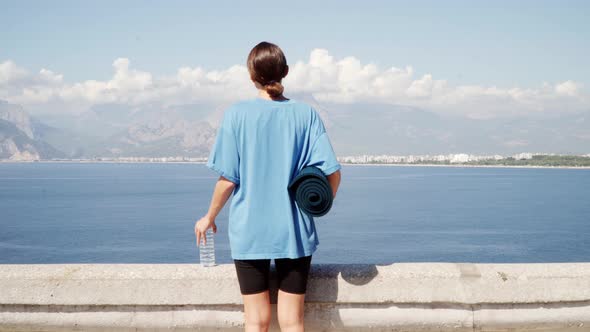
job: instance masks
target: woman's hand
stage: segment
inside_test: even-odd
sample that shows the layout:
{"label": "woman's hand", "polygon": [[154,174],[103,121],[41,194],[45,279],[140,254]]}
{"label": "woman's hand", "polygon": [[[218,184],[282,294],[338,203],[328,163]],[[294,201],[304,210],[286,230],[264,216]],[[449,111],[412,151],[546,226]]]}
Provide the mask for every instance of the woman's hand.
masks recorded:
{"label": "woman's hand", "polygon": [[209,215],[206,215],[203,217],[195,223],[195,227],[194,227],[196,238],[197,247],[199,247],[199,245],[202,238],[204,245],[206,245],[206,238],[205,234],[208,229],[212,228],[214,233],[218,232],[217,231],[217,227],[215,223],[215,219],[210,217]]}

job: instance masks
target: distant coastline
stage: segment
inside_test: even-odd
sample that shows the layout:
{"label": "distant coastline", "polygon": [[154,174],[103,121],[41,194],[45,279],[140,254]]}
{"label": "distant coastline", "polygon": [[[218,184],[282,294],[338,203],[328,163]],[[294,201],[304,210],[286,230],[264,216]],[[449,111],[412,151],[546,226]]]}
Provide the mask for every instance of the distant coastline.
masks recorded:
{"label": "distant coastline", "polygon": [[340,162],[344,165],[367,166],[401,166],[405,167],[410,166],[438,167],[458,167],[481,168],[538,168],[561,169],[590,169],[590,166],[549,166],[527,165],[494,165],[460,164],[425,164],[419,163],[411,164],[381,163],[348,163]]}
{"label": "distant coastline", "polygon": [[[339,162],[343,165],[354,166],[381,166],[388,167],[392,166],[405,167],[419,166],[420,167],[434,167],[477,168],[527,168],[550,169],[590,169],[590,166],[575,166],[559,165],[555,166],[541,165],[507,165],[497,164],[493,165],[471,164],[463,164],[459,163],[453,164],[440,164],[418,163],[361,163]],[[135,160],[131,161],[123,160],[82,160],[75,159],[71,160],[33,160],[29,161],[15,160],[0,160],[0,163],[11,163],[15,164],[20,163],[111,163],[120,164],[122,163],[133,164],[206,164],[206,161],[141,161]]]}

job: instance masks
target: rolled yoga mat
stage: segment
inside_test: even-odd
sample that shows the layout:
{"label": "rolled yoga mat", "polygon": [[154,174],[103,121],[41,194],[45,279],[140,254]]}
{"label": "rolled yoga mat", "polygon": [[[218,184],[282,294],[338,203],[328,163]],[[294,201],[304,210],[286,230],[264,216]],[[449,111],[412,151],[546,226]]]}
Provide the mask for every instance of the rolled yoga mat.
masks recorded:
{"label": "rolled yoga mat", "polygon": [[331,187],[323,171],[317,167],[313,166],[307,166],[302,169],[290,183],[288,187],[298,206],[307,214],[318,217],[325,215],[331,208],[333,200],[333,196]]}

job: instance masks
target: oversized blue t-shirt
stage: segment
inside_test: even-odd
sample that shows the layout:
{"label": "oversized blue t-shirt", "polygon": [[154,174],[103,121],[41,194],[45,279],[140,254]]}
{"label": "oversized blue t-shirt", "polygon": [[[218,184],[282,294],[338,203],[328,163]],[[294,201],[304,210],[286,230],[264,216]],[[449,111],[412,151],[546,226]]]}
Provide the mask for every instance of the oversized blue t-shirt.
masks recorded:
{"label": "oversized blue t-shirt", "polygon": [[308,104],[291,99],[286,101],[274,101],[258,97],[237,102],[225,110],[206,166],[236,184],[230,204],[228,230],[232,259],[297,258],[311,255],[320,243],[313,218],[300,210],[288,190],[288,185],[301,169],[310,165],[318,167],[327,175],[339,170],[341,166],[336,157],[321,118],[315,109]]}

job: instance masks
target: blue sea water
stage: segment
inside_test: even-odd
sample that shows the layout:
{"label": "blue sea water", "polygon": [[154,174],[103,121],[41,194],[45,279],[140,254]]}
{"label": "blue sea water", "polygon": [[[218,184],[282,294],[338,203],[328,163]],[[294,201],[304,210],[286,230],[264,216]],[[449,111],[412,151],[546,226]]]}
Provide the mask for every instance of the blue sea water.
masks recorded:
{"label": "blue sea water", "polygon": [[[590,169],[545,169],[343,165],[341,186],[330,214],[316,219],[320,243],[313,259],[313,263],[362,263],[385,264],[400,262],[590,262]],[[181,163],[0,163],[0,263],[199,263],[199,255],[194,232],[194,222],[207,211],[217,176],[203,164]],[[217,263],[231,263],[227,231],[228,203],[217,218],[218,232],[215,239]]]}

